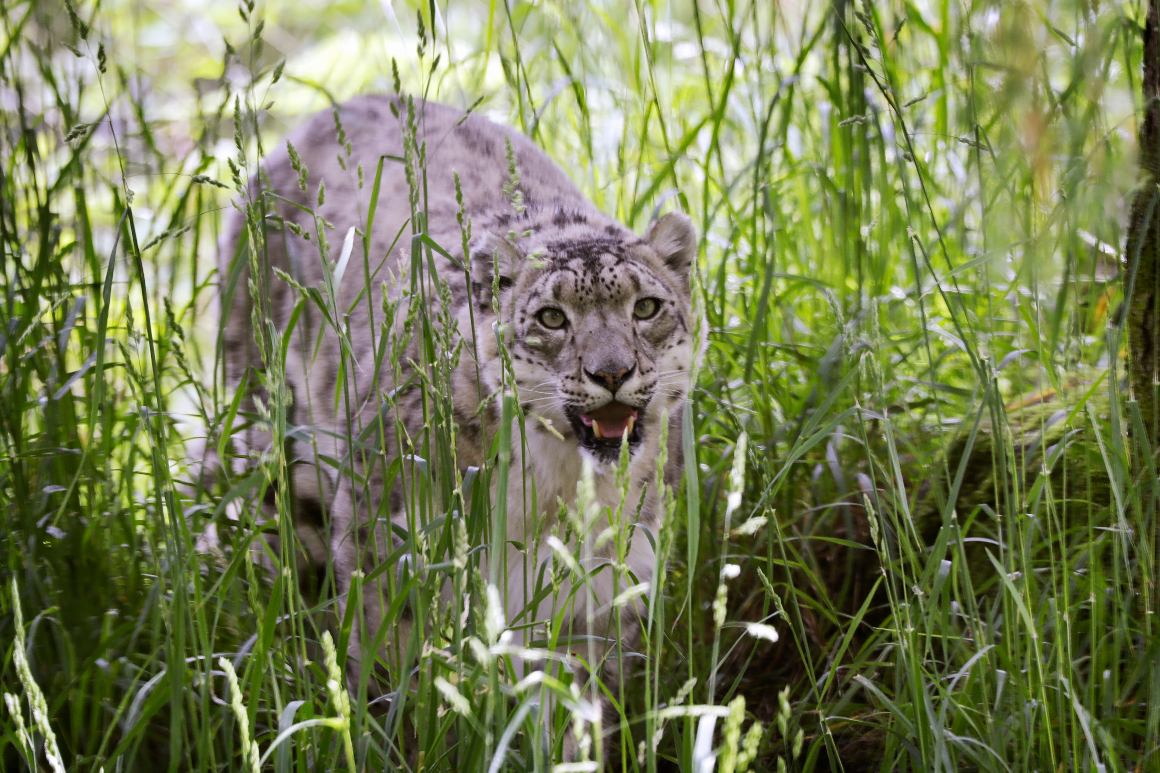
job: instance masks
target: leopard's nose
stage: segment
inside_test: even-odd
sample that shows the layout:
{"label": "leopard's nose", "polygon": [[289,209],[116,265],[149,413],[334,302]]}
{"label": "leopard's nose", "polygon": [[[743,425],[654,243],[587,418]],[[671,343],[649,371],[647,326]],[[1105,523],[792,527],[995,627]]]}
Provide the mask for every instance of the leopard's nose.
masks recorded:
{"label": "leopard's nose", "polygon": [[599,385],[604,387],[614,394],[632,375],[635,370],[635,366],[630,368],[604,369],[593,372],[585,369],[585,373],[590,380]]}

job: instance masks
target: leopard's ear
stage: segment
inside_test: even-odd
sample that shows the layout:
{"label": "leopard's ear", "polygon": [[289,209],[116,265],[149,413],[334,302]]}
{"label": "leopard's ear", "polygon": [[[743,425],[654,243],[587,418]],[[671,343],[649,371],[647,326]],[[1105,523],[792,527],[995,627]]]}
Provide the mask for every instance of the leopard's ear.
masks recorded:
{"label": "leopard's ear", "polygon": [[651,224],[645,236],[666,266],[682,279],[688,281],[693,263],[697,255],[697,238],[695,229],[691,220],[685,213],[673,212],[662,217]]}
{"label": "leopard's ear", "polygon": [[487,311],[491,309],[495,289],[498,288],[501,305],[505,302],[518,276],[519,271],[524,262],[518,249],[509,239],[485,232],[469,245],[470,253],[469,263],[472,283],[472,300],[481,311]]}

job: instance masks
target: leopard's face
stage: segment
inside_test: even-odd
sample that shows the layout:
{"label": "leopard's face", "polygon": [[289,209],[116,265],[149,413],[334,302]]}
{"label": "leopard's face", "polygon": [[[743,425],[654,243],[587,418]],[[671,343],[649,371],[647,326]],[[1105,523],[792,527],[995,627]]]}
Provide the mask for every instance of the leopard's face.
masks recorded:
{"label": "leopard's face", "polygon": [[696,338],[689,272],[697,249],[691,223],[682,215],[670,215],[655,224],[643,239],[627,231],[564,235],[543,239],[533,256],[509,253],[507,264],[517,268],[492,285],[500,287],[501,316],[510,327],[509,352],[520,400],[525,411],[548,423],[597,462],[616,460],[625,441],[631,454],[654,432],[659,432],[662,417],[673,412],[687,394],[692,366],[701,344]]}

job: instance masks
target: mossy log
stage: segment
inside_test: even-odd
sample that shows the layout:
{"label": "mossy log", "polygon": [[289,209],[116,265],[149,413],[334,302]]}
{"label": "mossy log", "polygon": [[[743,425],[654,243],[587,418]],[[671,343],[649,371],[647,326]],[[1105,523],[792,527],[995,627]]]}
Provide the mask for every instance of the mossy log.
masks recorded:
{"label": "mossy log", "polygon": [[[920,491],[914,514],[915,530],[926,545],[935,545],[942,527],[953,523],[961,528],[972,575],[992,569],[986,550],[998,556],[1000,546],[1010,541],[1010,518],[1035,519],[1041,529],[1069,531],[1107,524],[1112,496],[1110,469],[1116,468],[1115,451],[1096,434],[1108,425],[1111,396],[1105,384],[1088,395],[1084,387],[1074,386],[1042,393],[1010,404],[981,421],[972,441],[973,417],[967,418],[937,469]],[[962,476],[955,495],[955,480]]]}

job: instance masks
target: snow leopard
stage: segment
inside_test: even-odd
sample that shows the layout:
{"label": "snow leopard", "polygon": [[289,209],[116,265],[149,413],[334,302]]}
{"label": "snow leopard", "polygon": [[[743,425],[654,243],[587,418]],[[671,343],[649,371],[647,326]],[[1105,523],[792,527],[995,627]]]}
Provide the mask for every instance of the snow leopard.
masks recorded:
{"label": "snow leopard", "polygon": [[[655,218],[641,235],[599,210],[531,138],[469,111],[400,96],[365,96],[308,118],[268,155],[227,223],[219,248],[225,378],[232,390],[247,387],[243,410],[254,422],[235,438],[241,456],[270,455],[271,378],[286,392],[287,466],[297,531],[308,563],[332,566],[339,618],[353,618],[346,659],[352,685],[370,660],[386,604],[380,562],[406,542],[409,480],[424,452],[420,441],[433,398],[419,334],[398,321],[413,303],[430,302],[459,344],[442,399],[451,407],[456,475],[510,460],[505,498],[496,474],[486,495],[491,503],[506,501],[506,547],[485,546],[483,576],[495,576],[487,563],[507,552],[503,614],[514,622],[531,600],[522,573],[553,555],[549,535],[569,534],[568,550],[587,538],[609,567],[592,573],[590,592],[575,594],[572,631],[601,639],[606,653],[616,630],[633,645],[643,598],[612,606],[614,590],[651,582],[663,516],[657,489],[680,479],[682,423],[693,375],[705,338],[692,291],[699,240],[689,216],[677,211]],[[557,520],[583,489],[597,516],[588,535],[562,529]],[[619,568],[606,536],[618,507],[628,549]],[[284,353],[284,377],[263,359],[260,337],[279,343]],[[360,589],[362,610],[346,615],[353,585],[368,577],[378,578]],[[400,303],[390,330],[383,322],[390,303]],[[361,442],[377,427],[388,428],[369,445]],[[523,625],[520,641],[530,642],[536,628]],[[403,460],[404,474],[389,475],[393,461]],[[543,600],[536,610],[542,620],[552,612]],[[412,280],[421,271],[426,291]]]}

